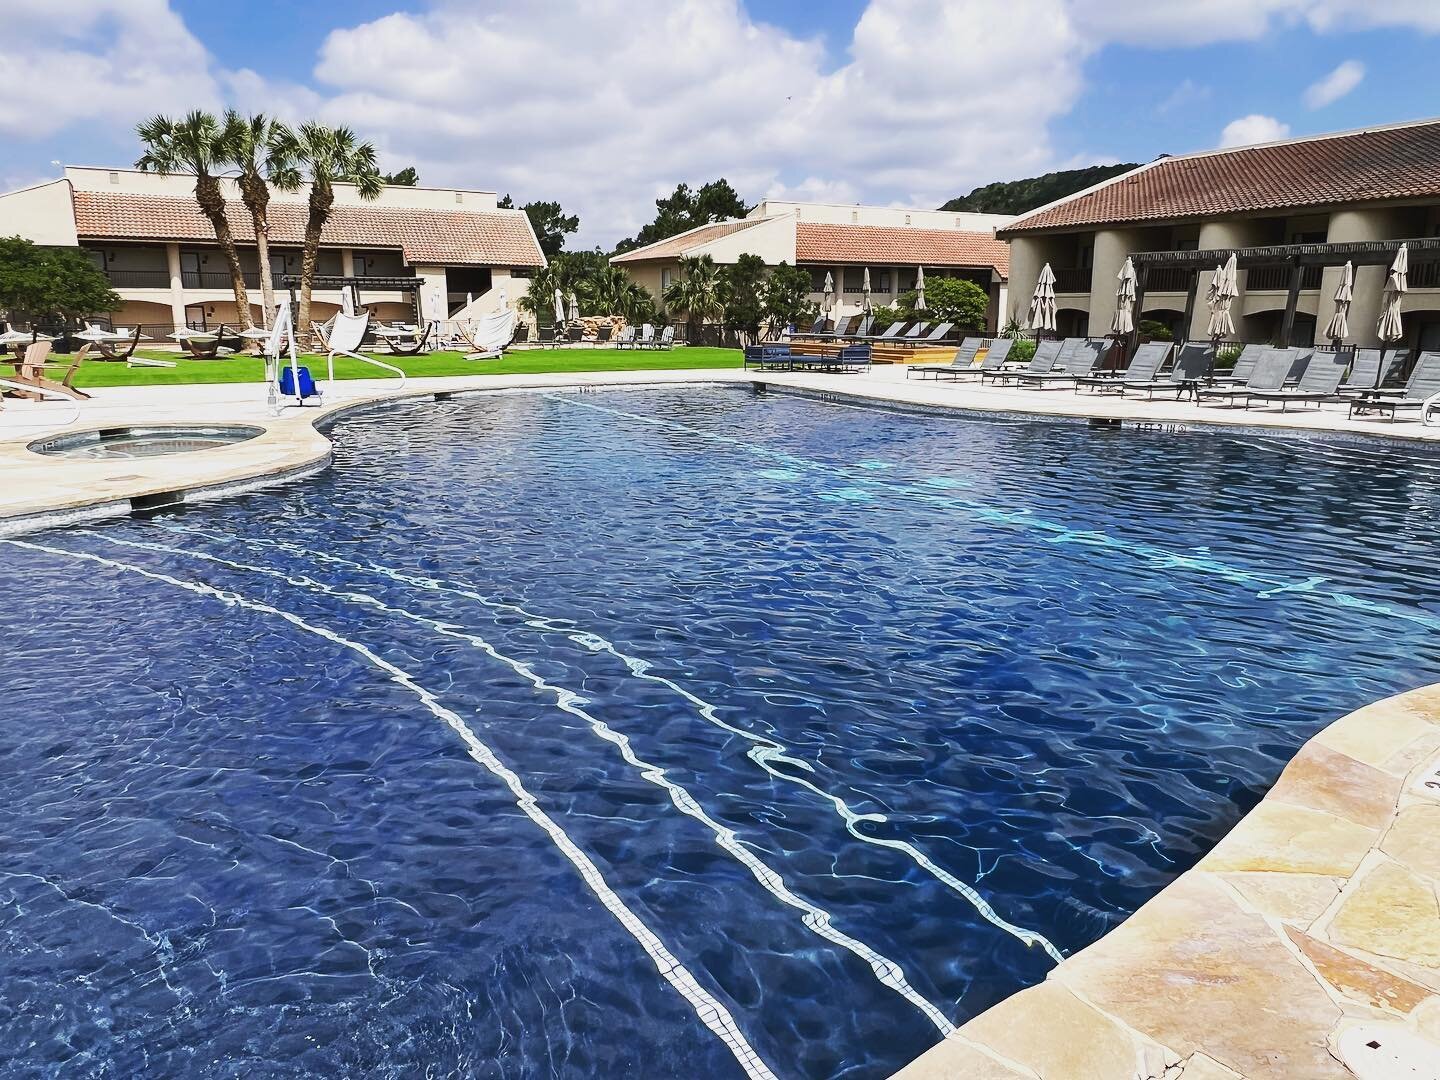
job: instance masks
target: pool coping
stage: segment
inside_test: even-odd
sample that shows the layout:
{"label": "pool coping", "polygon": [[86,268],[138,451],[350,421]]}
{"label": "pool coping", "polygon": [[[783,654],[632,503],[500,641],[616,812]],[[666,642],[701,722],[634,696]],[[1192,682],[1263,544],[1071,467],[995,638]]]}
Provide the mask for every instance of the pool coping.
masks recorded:
{"label": "pool coping", "polygon": [[1416,1039],[1440,1056],[1440,683],[1374,702],[1333,722],[1302,746],[1266,797],[1203,858],[1096,943],[1058,964],[1045,980],[994,1005],[894,1075],[894,1080],[1104,1078],[1354,1080],[1335,1055],[1352,1028],[1381,1043]]}
{"label": "pool coping", "polygon": [[[1301,747],[1268,795],[1205,857],[1093,945],[1059,964],[1044,981],[996,1004],[896,1074],[896,1080],[935,1080],[940,1077],[1013,1078],[1309,1078],[1350,1077],[1332,1052],[1346,1029],[1362,1023],[1392,1025],[1440,1043],[1440,914],[1427,922],[1425,903],[1440,905],[1440,791],[1421,787],[1432,769],[1440,783],[1440,689],[1440,683],[1371,704],[1334,722]],[[1099,415],[1079,404],[1063,411],[1019,407],[1010,399],[917,400],[887,392],[887,383],[805,379],[719,368],[549,378],[481,376],[431,380],[397,391],[386,388],[254,423],[265,431],[247,442],[168,457],[119,462],[132,472],[115,476],[117,463],[50,458],[65,475],[16,512],[0,504],[0,536],[256,490],[314,475],[332,463],[331,427],[346,417],[407,402],[502,394],[712,385],[754,387],[935,415],[981,412],[1146,425],[1178,424],[1419,441],[1436,439],[1420,431],[1324,428],[1149,410],[1122,417]],[[43,436],[0,442],[0,470],[16,461],[16,451]]]}

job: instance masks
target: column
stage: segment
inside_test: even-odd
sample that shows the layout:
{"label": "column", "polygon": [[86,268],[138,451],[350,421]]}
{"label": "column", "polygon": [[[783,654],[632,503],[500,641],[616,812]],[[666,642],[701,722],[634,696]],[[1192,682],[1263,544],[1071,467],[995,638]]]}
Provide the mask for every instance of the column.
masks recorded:
{"label": "column", "polygon": [[354,251],[350,248],[341,248],[341,260],[342,276],[347,277],[354,277]]}
{"label": "column", "polygon": [[[1202,224],[1199,240],[1199,250],[1217,250],[1225,253],[1224,257],[1236,249],[1257,246],[1263,242],[1259,234],[1259,224],[1251,220],[1235,219],[1209,221]],[[1205,267],[1199,274],[1195,289],[1197,293],[1188,336],[1189,340],[1209,340],[1208,329],[1210,312],[1203,299],[1213,273],[1213,267]],[[1231,311],[1237,338],[1245,341],[1244,322],[1244,298],[1247,286],[1248,270],[1241,269],[1237,276],[1239,294],[1232,304]]]}
{"label": "column", "polygon": [[[1118,286],[1118,276],[1126,258],[1133,252],[1141,249],[1141,235],[1138,230],[1106,229],[1096,232],[1093,245],[1090,302],[1089,335],[1098,337],[1109,333],[1116,309],[1115,296]],[[1138,309],[1135,313],[1135,321],[1138,326],[1140,315]]]}
{"label": "column", "polygon": [[179,243],[168,243],[166,247],[167,267],[169,272],[172,315],[175,328],[179,329],[186,325],[185,299]]}
{"label": "column", "polygon": [[[1348,314],[1350,332],[1349,343],[1364,347],[1375,347],[1380,344],[1376,330],[1382,295],[1389,269],[1388,265],[1355,266],[1353,298]],[[1327,237],[1328,243],[1346,243],[1400,238],[1404,228],[1394,212],[1382,209],[1337,211],[1331,215]],[[1342,267],[1328,267],[1323,271],[1319,301],[1319,314],[1316,321],[1318,337],[1322,333],[1333,309],[1333,297],[1339,282]]]}

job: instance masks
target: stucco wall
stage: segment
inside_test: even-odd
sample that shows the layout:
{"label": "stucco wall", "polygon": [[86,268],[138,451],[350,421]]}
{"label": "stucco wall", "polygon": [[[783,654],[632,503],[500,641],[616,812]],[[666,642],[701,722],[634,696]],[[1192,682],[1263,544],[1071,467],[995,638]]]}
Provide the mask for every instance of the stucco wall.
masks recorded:
{"label": "stucco wall", "polygon": [[0,195],[0,236],[20,236],[38,244],[52,246],[76,246],[77,242],[71,198],[71,188],[63,179],[54,182]]}

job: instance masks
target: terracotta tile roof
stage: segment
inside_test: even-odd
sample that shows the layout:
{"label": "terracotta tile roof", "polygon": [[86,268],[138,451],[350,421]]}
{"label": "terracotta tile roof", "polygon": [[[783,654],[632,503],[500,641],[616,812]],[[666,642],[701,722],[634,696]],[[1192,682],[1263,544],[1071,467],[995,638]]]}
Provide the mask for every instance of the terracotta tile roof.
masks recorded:
{"label": "terracotta tile roof", "polygon": [[796,261],[940,266],[973,268],[992,267],[1003,277],[1009,278],[1009,246],[989,233],[981,233],[901,227],[811,223],[797,222]]}
{"label": "terracotta tile roof", "polygon": [[[523,212],[502,210],[455,211],[336,205],[323,231],[322,242],[328,246],[400,249],[409,264],[539,266],[545,262]],[[211,225],[191,200],[153,195],[75,191],[74,202],[77,234],[85,238],[214,241]],[[296,203],[272,203],[269,214],[271,244],[299,245],[303,239],[307,208]],[[230,203],[226,210],[237,241],[253,244],[254,234],[249,214],[241,203]]]}
{"label": "terracotta tile roof", "polygon": [[761,224],[772,219],[758,218],[720,222],[700,227],[614,257],[610,262],[637,262],[660,259],[675,259],[696,247],[726,236]]}
{"label": "terracotta tile roof", "polygon": [[1277,144],[1163,159],[1126,177],[1116,178],[1094,191],[1020,218],[999,232],[1002,236],[1039,230],[1152,220],[1181,219],[1334,204],[1440,197],[1440,120],[1297,140]]}

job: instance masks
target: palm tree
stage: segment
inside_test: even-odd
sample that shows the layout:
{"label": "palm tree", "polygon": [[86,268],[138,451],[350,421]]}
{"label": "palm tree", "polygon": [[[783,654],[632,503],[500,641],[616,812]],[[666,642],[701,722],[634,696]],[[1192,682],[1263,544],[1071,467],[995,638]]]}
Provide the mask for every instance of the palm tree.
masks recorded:
{"label": "palm tree", "polygon": [[302,249],[300,294],[297,331],[303,333],[309,329],[312,288],[323,229],[334,204],[334,183],[353,184],[362,199],[372,200],[378,197],[384,186],[373,144],[358,141],[353,131],[347,128],[334,128],[308,121],[293,132],[286,132],[276,149],[284,164],[271,175],[272,182],[282,189],[295,190],[304,182],[309,182],[308,215]]}
{"label": "palm tree", "polygon": [[637,323],[654,317],[654,300],[647,290],[632,279],[622,267],[607,265],[585,280],[581,281],[579,287],[589,306],[598,313],[623,316],[628,323]]}
{"label": "palm tree", "polygon": [[288,131],[282,124],[261,114],[242,117],[232,109],[225,113],[222,128],[223,160],[239,169],[238,183],[242,199],[251,216],[256,243],[263,304],[262,312],[266,327],[275,308],[275,300],[268,244],[268,208],[270,192],[267,176],[274,176],[286,167],[283,151],[288,141]]}
{"label": "palm tree", "polygon": [[135,130],[147,149],[135,163],[138,170],[165,175],[190,171],[196,178],[194,193],[200,210],[210,222],[220,249],[229,267],[238,315],[245,330],[254,326],[242,269],[227,217],[225,199],[215,170],[225,159],[222,127],[212,114],[197,110],[178,120],[158,115],[139,124]]}
{"label": "palm tree", "polygon": [[695,324],[696,336],[693,340],[698,340],[698,335],[707,321],[717,321],[724,316],[721,275],[711,255],[705,254],[698,256],[682,256],[679,261],[680,276],[664,291],[663,300],[670,308],[686,314],[687,321]]}

